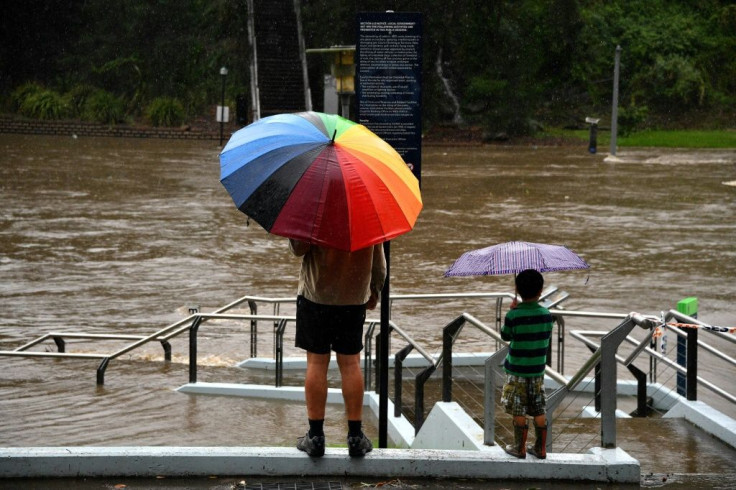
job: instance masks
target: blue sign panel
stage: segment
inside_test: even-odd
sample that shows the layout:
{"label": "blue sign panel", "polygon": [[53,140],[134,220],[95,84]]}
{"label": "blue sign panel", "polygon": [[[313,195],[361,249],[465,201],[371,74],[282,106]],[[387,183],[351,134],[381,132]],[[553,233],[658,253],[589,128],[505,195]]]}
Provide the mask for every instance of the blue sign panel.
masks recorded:
{"label": "blue sign panel", "polygon": [[358,40],[356,46],[356,57],[358,113],[358,121],[392,145],[401,156],[421,183],[421,97],[422,31],[421,14],[417,13],[358,13]]}

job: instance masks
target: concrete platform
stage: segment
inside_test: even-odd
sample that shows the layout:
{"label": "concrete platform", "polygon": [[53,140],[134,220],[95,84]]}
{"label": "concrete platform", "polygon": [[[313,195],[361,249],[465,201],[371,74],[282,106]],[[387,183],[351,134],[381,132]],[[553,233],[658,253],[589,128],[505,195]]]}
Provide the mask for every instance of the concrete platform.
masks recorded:
{"label": "concrete platform", "polygon": [[501,448],[494,446],[482,451],[397,449],[376,449],[364,458],[350,458],[344,448],[328,448],[323,458],[314,459],[295,449],[278,447],[104,447],[0,448],[0,478],[135,477],[229,476],[234,475],[298,477],[333,475],[373,477],[384,475],[394,478],[465,478],[531,480],[564,480],[629,483],[640,482],[639,464],[620,449],[594,450],[587,454],[570,455],[552,454],[545,460],[528,459],[519,460],[506,455]]}

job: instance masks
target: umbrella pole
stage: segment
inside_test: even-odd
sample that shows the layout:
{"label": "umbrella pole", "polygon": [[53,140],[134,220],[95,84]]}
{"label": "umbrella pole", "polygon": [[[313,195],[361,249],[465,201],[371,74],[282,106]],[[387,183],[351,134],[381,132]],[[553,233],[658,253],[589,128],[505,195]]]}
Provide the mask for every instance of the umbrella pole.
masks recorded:
{"label": "umbrella pole", "polygon": [[379,357],[378,361],[379,365],[379,403],[378,448],[387,448],[387,426],[388,404],[388,358],[389,344],[390,274],[390,242],[383,243],[386,262],[386,279],[381,293],[380,320],[380,338]]}

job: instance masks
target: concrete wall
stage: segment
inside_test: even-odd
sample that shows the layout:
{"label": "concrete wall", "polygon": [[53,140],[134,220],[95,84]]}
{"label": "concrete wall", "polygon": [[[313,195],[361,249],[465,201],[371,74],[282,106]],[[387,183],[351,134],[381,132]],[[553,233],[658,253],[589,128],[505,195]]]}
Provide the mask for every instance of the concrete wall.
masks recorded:
{"label": "concrete wall", "polygon": [[[139,138],[185,139],[208,140],[219,140],[219,131],[199,130],[193,130],[188,126],[177,128],[140,127],[125,125],[107,125],[75,121],[44,121],[4,116],[0,116],[0,133],[42,135],[53,135],[79,137],[116,137]],[[228,139],[232,130],[224,132],[224,138]]]}

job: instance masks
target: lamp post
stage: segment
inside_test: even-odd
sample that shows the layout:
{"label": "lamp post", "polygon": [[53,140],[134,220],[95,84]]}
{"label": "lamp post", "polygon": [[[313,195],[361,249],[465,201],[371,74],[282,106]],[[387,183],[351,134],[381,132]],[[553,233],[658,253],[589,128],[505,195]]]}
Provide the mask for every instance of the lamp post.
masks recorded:
{"label": "lamp post", "polygon": [[611,120],[610,154],[614,156],[616,155],[617,147],[617,131],[618,107],[619,85],[620,64],[621,46],[617,45],[615,52],[614,72],[613,91],[612,111]]}
{"label": "lamp post", "polygon": [[228,72],[227,68],[224,66],[221,67],[219,72],[221,76],[222,84],[221,98],[222,104],[218,112],[219,119],[220,123],[220,147],[223,143],[223,134],[225,118],[225,82]]}

